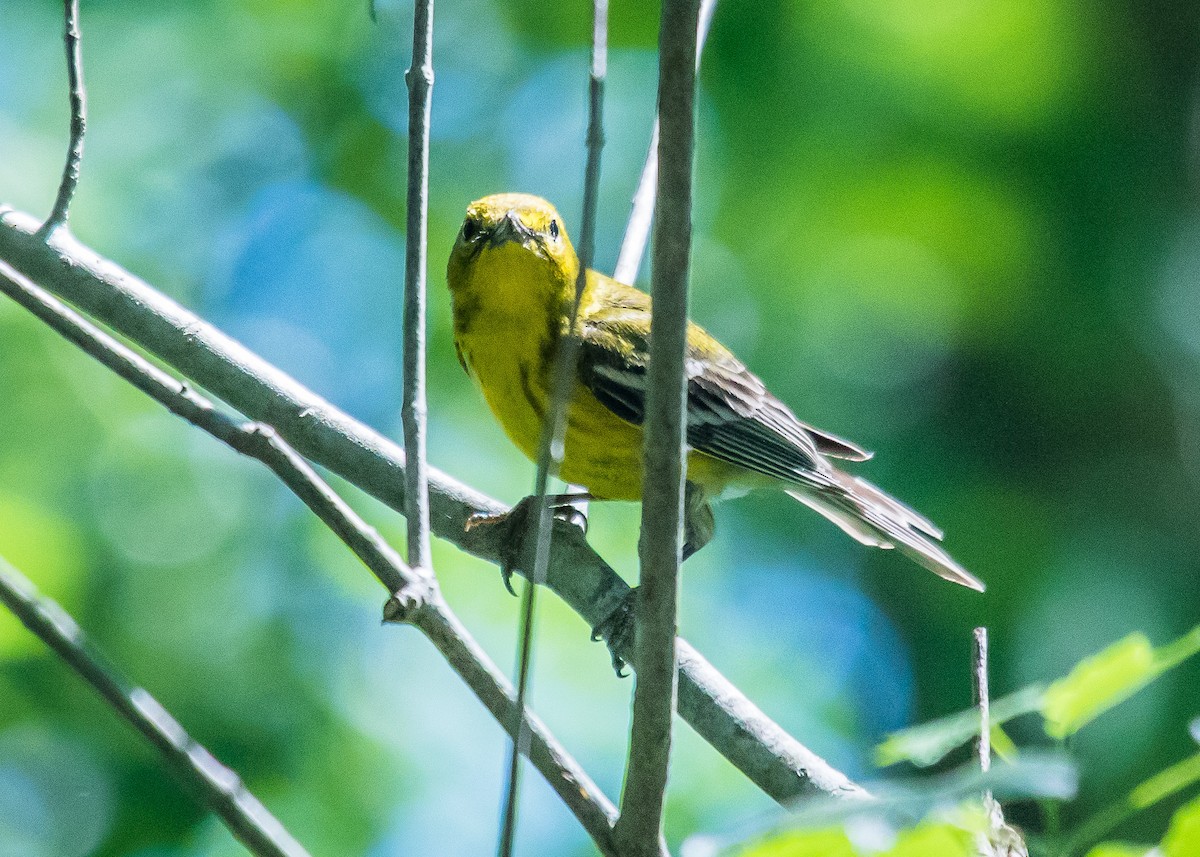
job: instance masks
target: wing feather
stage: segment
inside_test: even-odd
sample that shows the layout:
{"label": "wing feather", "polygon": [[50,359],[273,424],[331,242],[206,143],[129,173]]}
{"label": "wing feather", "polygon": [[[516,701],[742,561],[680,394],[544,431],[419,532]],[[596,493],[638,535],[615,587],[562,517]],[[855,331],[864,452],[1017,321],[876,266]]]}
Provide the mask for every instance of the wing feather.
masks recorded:
{"label": "wing feather", "polygon": [[[862,461],[871,456],[862,448],[799,421],[786,406],[768,392],[763,382],[695,325],[690,333],[686,369],[688,376],[688,443],[692,448],[753,471],[784,480],[805,482],[828,467],[822,454]],[[591,313],[583,325],[579,375],[599,401],[624,420],[639,425],[644,419],[645,407],[649,309],[629,302]],[[703,353],[698,343],[708,346]]]}
{"label": "wing feather", "polygon": [[[863,544],[884,548],[894,548],[948,580],[982,591],[984,586],[937,544],[943,533],[931,521],[863,479],[836,469],[824,456],[863,461],[872,454],[850,442],[801,422],[786,406],[768,392],[763,382],[700,328],[690,326],[687,359],[687,442],[693,449],[752,471],[790,483],[789,495],[816,510]],[[650,307],[649,295],[622,286],[618,297],[603,307],[593,307],[583,318],[579,376],[600,402],[629,423],[641,424],[645,415]]]}

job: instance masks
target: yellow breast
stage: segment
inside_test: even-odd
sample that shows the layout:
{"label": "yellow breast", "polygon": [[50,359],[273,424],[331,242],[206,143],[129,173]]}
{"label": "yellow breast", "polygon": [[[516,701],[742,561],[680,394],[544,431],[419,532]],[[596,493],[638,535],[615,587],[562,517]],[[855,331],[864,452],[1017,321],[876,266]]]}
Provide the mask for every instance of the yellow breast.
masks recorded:
{"label": "yellow breast", "polygon": [[[502,246],[485,252],[449,272],[455,323],[455,341],[462,361],[509,438],[528,457],[535,462],[550,397],[552,365],[558,339],[565,324],[560,285],[545,282],[545,269],[531,253],[516,246]],[[564,454],[559,476],[566,481],[586,487],[598,499],[639,500],[642,492],[642,428],[622,420],[595,398],[586,386],[577,381],[568,407]],[[688,476],[716,496],[736,474],[736,468],[694,451],[688,455]]]}

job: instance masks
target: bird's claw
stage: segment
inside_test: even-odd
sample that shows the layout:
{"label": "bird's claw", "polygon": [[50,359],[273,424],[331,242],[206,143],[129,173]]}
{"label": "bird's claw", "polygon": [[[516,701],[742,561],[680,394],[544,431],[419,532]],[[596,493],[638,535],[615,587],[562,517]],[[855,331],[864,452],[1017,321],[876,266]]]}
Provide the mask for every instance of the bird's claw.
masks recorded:
{"label": "bird's claw", "polygon": [[626,671],[627,663],[619,652],[632,652],[635,640],[636,616],[635,608],[638,596],[638,588],[631,588],[621,599],[619,604],[599,623],[592,630],[591,640],[596,641],[604,640],[608,646],[614,671],[620,679],[629,676]]}
{"label": "bird's claw", "polygon": [[[530,495],[521,500],[506,512],[495,514],[477,514],[466,521],[465,529],[469,531],[478,528],[501,527],[498,543],[498,550],[502,580],[507,591],[513,595],[517,595],[512,583],[513,574],[523,567],[521,563],[531,561],[532,557],[526,557],[525,546],[530,532],[531,516],[537,509],[538,496]],[[545,499],[553,516],[578,527],[587,535],[587,515],[568,500],[558,501],[558,495],[551,495]]]}
{"label": "bird's claw", "polygon": [[468,531],[481,528],[501,527],[497,544],[501,576],[505,589],[513,596],[517,595],[512,583],[512,578],[520,566],[521,555],[528,532],[530,508],[535,497],[526,497],[506,512],[494,514],[477,514],[467,520],[465,527]]}
{"label": "bird's claw", "polygon": [[508,593],[516,598],[517,594],[511,582],[514,575],[514,569],[506,564],[502,564],[500,570],[503,584]]}

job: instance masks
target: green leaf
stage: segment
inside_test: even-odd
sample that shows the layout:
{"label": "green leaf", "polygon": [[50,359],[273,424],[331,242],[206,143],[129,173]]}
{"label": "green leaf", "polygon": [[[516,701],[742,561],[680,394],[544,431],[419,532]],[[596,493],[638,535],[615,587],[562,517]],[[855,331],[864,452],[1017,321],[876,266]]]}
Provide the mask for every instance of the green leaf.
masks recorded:
{"label": "green leaf", "polygon": [[1051,684],[1044,694],[1042,708],[1047,735],[1059,739],[1073,734],[1096,717],[1130,697],[1161,674],[1200,650],[1200,625],[1187,634],[1156,651],[1144,634],[1134,633],[1081,662],[1065,677]]}
{"label": "green leaf", "polygon": [[988,833],[988,819],[979,797],[988,790],[999,799],[1068,798],[1074,795],[1078,779],[1073,765],[1062,757],[1026,753],[1017,763],[997,765],[985,773],[970,764],[949,773],[906,781],[870,784],[870,800],[848,800],[844,798],[822,798],[805,801],[782,824],[788,825],[721,852],[729,857],[909,857],[974,857],[976,835]]}
{"label": "green leaf", "polygon": [[[943,718],[893,733],[875,749],[876,765],[884,767],[907,760],[920,767],[934,765],[950,752],[978,735],[980,726],[978,709],[973,708]],[[1042,685],[1031,685],[992,702],[990,708],[993,737],[998,726],[1018,716],[1041,709],[1043,689]],[[1012,743],[1003,743],[1006,750]]]}
{"label": "green leaf", "polygon": [[769,836],[741,849],[729,853],[737,857],[856,857],[855,851],[845,831],[840,827],[818,830],[788,831]]}
{"label": "green leaf", "polygon": [[1200,857],[1200,796],[1176,811],[1172,818],[1168,831],[1160,847],[1163,857]]}
{"label": "green leaf", "polygon": [[801,831],[790,831],[770,836],[732,853],[733,857],[868,857],[974,857],[974,833],[952,823],[926,821],[896,835],[894,844],[881,850],[863,845],[856,849],[847,833],[840,827]]}
{"label": "green leaf", "polygon": [[1086,857],[1144,857],[1152,851],[1152,846],[1113,842],[1099,843],[1088,851]]}
{"label": "green leaf", "polygon": [[1200,753],[1167,768],[1139,785],[1130,793],[1129,801],[1132,806],[1138,809],[1144,809],[1200,780]]}
{"label": "green leaf", "polygon": [[943,822],[924,822],[914,828],[901,832],[895,846],[883,853],[889,857],[973,857],[977,854],[972,833],[956,825]]}
{"label": "green leaf", "polygon": [[971,763],[948,773],[867,785],[874,799],[867,801],[853,801],[840,798],[814,799],[799,806],[788,822],[800,828],[820,829],[861,819],[882,821],[895,829],[909,827],[934,814],[976,799],[985,791],[992,791],[998,800],[1041,798],[1067,799],[1074,796],[1077,786],[1077,772],[1073,764],[1062,756],[1031,753],[1022,754],[1015,763],[994,765],[986,774]]}
{"label": "green leaf", "polygon": [[1005,762],[1014,762],[1018,754],[1018,748],[1004,729],[1000,725],[993,723],[990,729],[990,742],[993,751],[998,758]]}

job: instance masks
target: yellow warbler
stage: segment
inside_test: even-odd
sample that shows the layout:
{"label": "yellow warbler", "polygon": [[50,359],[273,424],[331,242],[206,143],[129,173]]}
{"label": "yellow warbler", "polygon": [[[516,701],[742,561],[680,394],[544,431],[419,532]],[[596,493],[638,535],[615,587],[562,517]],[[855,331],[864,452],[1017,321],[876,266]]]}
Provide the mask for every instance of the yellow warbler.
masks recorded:
{"label": "yellow warbler", "polygon": [[[937,543],[943,533],[928,519],[861,479],[837,469],[828,458],[864,461],[872,455],[850,442],[801,422],[725,347],[694,323],[688,330],[687,457],[685,557],[709,542],[715,528],[710,501],[755,489],[776,488],[812,508],[865,545],[896,549],[946,579],[982,591],[983,583],[960,566]],[[471,203],[448,262],[457,355],[511,440],[533,460],[549,403],[557,344],[567,331],[580,263],[556,209],[538,196],[500,193]],[[569,405],[561,478],[582,486],[596,499],[640,500],[642,492],[642,434],[652,299],[643,292],[589,269],[575,329],[582,341]]]}

